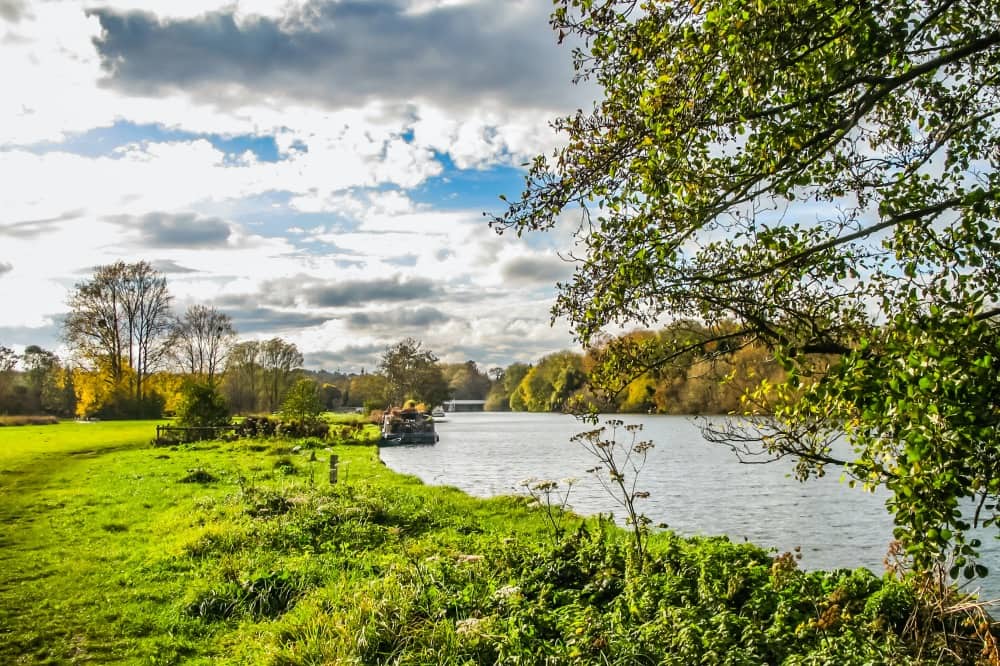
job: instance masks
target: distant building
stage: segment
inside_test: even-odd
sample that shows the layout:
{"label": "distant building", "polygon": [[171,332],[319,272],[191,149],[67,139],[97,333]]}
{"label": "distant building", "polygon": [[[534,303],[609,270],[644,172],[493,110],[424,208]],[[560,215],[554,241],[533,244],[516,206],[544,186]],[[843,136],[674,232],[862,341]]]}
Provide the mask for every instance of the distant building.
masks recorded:
{"label": "distant building", "polygon": [[485,400],[452,400],[444,402],[444,409],[448,412],[463,412],[484,411]]}

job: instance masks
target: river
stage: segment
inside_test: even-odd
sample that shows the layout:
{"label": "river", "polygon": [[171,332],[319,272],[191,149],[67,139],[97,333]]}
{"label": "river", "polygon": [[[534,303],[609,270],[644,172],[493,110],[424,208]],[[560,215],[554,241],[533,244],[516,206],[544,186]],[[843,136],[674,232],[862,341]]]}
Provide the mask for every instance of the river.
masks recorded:
{"label": "river", "polygon": [[[870,493],[842,482],[836,469],[831,469],[827,476],[801,483],[792,478],[790,460],[763,465],[742,465],[728,448],[704,441],[693,418],[671,416],[625,416],[624,421],[643,425],[641,437],[655,444],[638,479],[638,489],[650,492],[649,499],[639,501],[639,508],[655,525],[663,523],[683,535],[727,535],[734,541],[746,540],[780,552],[801,548],[801,567],[808,569],[828,569],[863,566],[881,574],[893,523],[884,506],[886,491]],[[521,483],[530,478],[558,480],[576,478],[568,500],[572,510],[584,515],[613,512],[620,520],[624,514],[588,470],[598,463],[579,445],[569,438],[588,427],[570,416],[555,414],[497,413],[452,413],[437,426],[441,441],[435,446],[386,447],[381,450],[382,460],[393,470],[414,475],[429,484],[454,486],[470,494],[483,497],[526,492]],[[982,584],[982,598],[1000,598],[1000,552],[989,530],[981,537],[987,547],[983,562],[995,573]]]}

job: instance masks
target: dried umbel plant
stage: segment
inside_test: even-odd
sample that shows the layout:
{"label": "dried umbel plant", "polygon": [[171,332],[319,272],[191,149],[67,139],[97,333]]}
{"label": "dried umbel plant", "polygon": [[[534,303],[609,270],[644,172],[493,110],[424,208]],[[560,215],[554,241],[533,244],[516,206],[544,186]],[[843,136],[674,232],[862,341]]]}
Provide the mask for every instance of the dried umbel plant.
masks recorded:
{"label": "dried umbel plant", "polygon": [[605,426],[577,434],[572,439],[598,460],[599,464],[588,470],[599,482],[604,489],[626,513],[626,524],[630,527],[633,540],[633,549],[637,564],[641,568],[644,557],[646,541],[651,520],[636,508],[637,500],[647,499],[650,493],[638,489],[639,477],[647,461],[648,452],[655,446],[650,440],[639,440],[642,424],[625,424],[622,420],[612,419],[605,422]]}
{"label": "dried umbel plant", "polygon": [[548,479],[529,478],[521,481],[521,485],[538,506],[542,507],[551,526],[554,539],[559,540],[565,531],[563,523],[568,506],[568,500],[577,479],[569,476],[559,481]]}

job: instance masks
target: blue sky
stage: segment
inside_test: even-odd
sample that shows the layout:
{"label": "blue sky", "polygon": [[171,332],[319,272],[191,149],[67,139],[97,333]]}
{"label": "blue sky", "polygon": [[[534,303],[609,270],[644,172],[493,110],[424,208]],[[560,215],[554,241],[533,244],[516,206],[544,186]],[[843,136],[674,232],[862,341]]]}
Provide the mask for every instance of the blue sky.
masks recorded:
{"label": "blue sky", "polygon": [[383,348],[406,336],[416,336],[446,361],[475,360],[486,367],[527,360],[573,345],[564,325],[549,322],[555,282],[572,271],[560,257],[573,248],[565,229],[521,239],[493,234],[481,213],[501,211],[500,194],[515,197],[522,187],[523,163],[559,144],[548,122],[591,103],[592,89],[573,85],[569,48],[557,46],[547,24],[548,2],[475,0],[110,0],[104,2],[0,0],[0,83],[5,91],[0,109],[0,344],[19,349],[32,343],[62,352],[59,329],[71,288],[100,264],[147,259],[165,273],[178,314],[193,303],[214,306],[232,317],[243,339],[281,336],[299,346],[309,367],[348,370],[372,367]]}

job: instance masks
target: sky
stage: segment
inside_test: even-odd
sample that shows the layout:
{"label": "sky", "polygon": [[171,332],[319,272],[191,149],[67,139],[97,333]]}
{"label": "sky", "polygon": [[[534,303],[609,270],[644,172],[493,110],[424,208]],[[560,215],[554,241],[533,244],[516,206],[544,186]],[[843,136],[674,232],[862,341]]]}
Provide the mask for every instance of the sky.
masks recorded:
{"label": "sky", "polygon": [[523,186],[524,162],[559,145],[549,121],[592,104],[593,89],[572,83],[571,49],[557,45],[547,21],[551,3],[539,0],[111,0],[105,2],[0,0],[0,248],[0,344],[19,350],[30,343],[65,353],[59,335],[69,293],[99,265],[146,260],[166,276],[177,314],[194,304],[211,306],[231,316],[241,339],[283,338],[298,345],[308,368],[348,371],[370,370],[388,345],[413,335],[446,362],[476,361],[484,368],[524,361],[574,346],[565,323],[549,324],[556,282],[570,276],[571,221],[543,234],[497,236],[482,213],[502,211],[501,193],[515,199]]}

